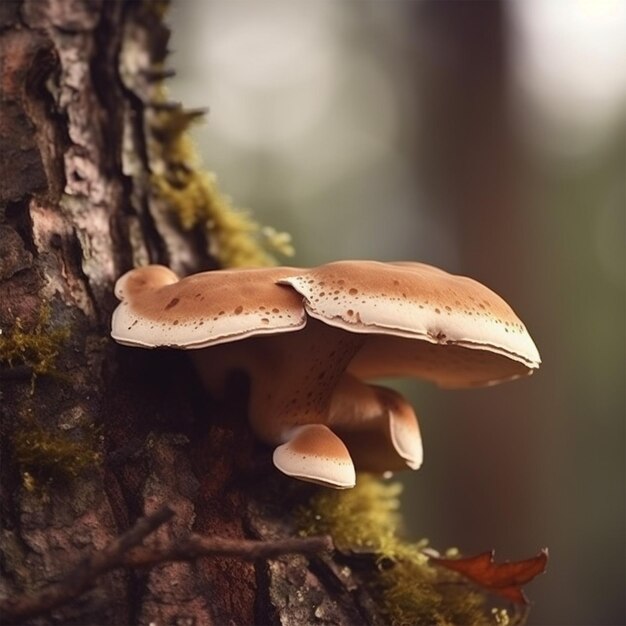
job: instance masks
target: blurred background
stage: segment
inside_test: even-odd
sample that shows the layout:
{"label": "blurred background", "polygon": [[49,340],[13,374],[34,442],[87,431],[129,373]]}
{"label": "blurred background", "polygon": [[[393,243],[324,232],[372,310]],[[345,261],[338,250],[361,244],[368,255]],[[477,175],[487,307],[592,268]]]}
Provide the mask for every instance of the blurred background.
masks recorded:
{"label": "blurred background", "polygon": [[525,322],[542,353],[543,367],[529,379],[489,389],[451,392],[413,382],[401,384],[418,410],[425,443],[425,463],[421,471],[402,477],[407,534],[412,538],[428,537],[435,548],[454,546],[469,554],[495,548],[500,559],[528,558],[545,545],[550,549],[549,571],[527,589],[535,604],[529,623],[545,625],[625,624],[626,500],[625,436],[626,288],[626,3],[622,0],[510,0],[506,2],[247,0],[193,2],[178,0],[171,13],[174,78],[170,94],[189,107],[210,107],[209,122],[196,133],[204,164],[218,174],[223,189],[262,222],[292,233],[298,253],[292,264],[312,265],[343,258],[422,260],[476,278],[504,296]]}

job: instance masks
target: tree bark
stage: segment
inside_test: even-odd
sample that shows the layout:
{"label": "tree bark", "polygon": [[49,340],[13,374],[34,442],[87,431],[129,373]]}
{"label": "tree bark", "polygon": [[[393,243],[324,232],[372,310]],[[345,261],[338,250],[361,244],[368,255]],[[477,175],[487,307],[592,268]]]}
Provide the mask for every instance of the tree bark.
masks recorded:
{"label": "tree bark", "polygon": [[[250,436],[245,413],[245,382],[235,379],[226,402],[208,400],[183,354],[132,350],[115,345],[108,336],[114,280],[139,262],[162,262],[182,274],[214,267],[203,230],[183,233],[151,185],[150,118],[163,103],[155,102],[169,35],[162,22],[163,3],[157,1],[105,0],[6,0],[0,3],[0,424],[2,437],[0,599],[36,591],[56,581],[84,556],[109,545],[141,517],[167,505],[176,513],[174,519],[156,530],[154,540],[178,539],[190,532],[230,539],[274,539],[295,534],[289,512],[315,488],[296,484],[272,471],[269,453]],[[61,607],[27,620],[34,624],[334,624],[381,623],[376,609],[351,573],[340,575],[331,557],[309,558],[297,555],[252,562],[220,557],[168,563],[149,569],[117,569],[102,575],[88,592]]]}

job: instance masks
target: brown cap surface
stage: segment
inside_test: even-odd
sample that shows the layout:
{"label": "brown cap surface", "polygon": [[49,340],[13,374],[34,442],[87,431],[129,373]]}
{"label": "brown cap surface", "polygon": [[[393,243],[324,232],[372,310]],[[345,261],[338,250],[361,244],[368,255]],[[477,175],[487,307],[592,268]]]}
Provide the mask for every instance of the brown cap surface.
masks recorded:
{"label": "brown cap surface", "polygon": [[540,365],[540,358],[536,347],[523,324],[505,301],[485,286],[469,278],[450,274],[436,268],[420,263],[383,263],[371,261],[340,261],[304,271],[298,275],[280,278],[279,283],[290,285],[305,298],[305,307],[308,314],[328,324],[356,333],[366,333],[370,335],[365,345],[350,364],[349,371],[360,377],[369,378],[395,375],[425,378],[445,387],[462,387],[489,384],[529,374]]}
{"label": "brown cap surface", "polygon": [[116,284],[115,294],[122,302],[114,312],[112,322],[112,337],[121,344],[148,347],[168,346],[182,348],[198,348],[264,334],[271,334],[299,330],[307,323],[301,296],[292,290],[276,284],[277,280],[300,271],[292,268],[275,268],[224,270],[199,273],[179,280],[171,270],[162,266],[153,265],[132,270],[121,277]]}

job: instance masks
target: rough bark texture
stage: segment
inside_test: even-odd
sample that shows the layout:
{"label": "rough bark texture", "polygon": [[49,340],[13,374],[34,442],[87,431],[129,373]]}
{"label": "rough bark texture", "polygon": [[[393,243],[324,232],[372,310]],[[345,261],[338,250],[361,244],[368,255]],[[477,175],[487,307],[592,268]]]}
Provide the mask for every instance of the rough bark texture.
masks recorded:
{"label": "rough bark texture", "polygon": [[[116,346],[108,337],[109,318],[115,303],[111,292],[116,277],[139,261],[163,262],[184,273],[213,266],[199,233],[183,237],[151,189],[147,128],[152,90],[166,52],[167,32],[162,25],[159,2],[120,0],[4,0],[0,5],[0,337],[32,340],[31,359],[0,358],[0,411],[2,439],[0,597],[40,588],[56,580],[87,552],[100,549],[131,526],[137,518],[167,503],[176,513],[174,520],[156,531],[159,537],[177,537],[189,531],[229,538],[275,538],[293,534],[288,512],[314,488],[295,484],[271,470],[269,453],[250,436],[245,415],[245,385],[235,380],[230,401],[213,405],[203,393],[189,364],[181,354],[132,350]],[[166,564],[146,571],[117,570],[102,577],[93,589],[68,605],[29,621],[38,624],[328,624],[379,623],[375,607],[349,572],[328,558],[310,561],[300,555],[254,564],[225,558]],[[39,359],[47,340],[49,359]]]}

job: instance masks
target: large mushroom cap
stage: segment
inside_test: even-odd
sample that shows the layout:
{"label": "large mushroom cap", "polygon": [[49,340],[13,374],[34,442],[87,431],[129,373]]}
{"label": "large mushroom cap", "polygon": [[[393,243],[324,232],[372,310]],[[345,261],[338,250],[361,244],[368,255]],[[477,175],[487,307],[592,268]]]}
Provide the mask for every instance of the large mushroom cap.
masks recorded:
{"label": "large mushroom cap", "polygon": [[349,371],[361,378],[374,378],[386,376],[412,376],[427,379],[445,387],[463,387],[491,384],[529,374],[540,365],[539,353],[524,325],[505,301],[485,286],[469,278],[450,274],[436,268],[420,263],[383,263],[371,261],[342,261],[324,265],[295,275],[279,278],[280,283],[290,285],[305,298],[305,307],[308,314],[328,324],[356,333],[365,333],[370,336],[349,366]]}
{"label": "large mushroom cap", "polygon": [[274,268],[227,270],[199,273],[180,280],[171,270],[162,266],[152,265],[132,270],[118,280],[115,290],[116,296],[122,301],[113,314],[112,325],[112,337],[120,343],[133,346],[150,347],[168,346],[182,348],[199,348],[262,334],[272,334],[299,330],[307,323],[301,297],[294,291],[276,284],[279,279],[299,271],[292,268]]}

